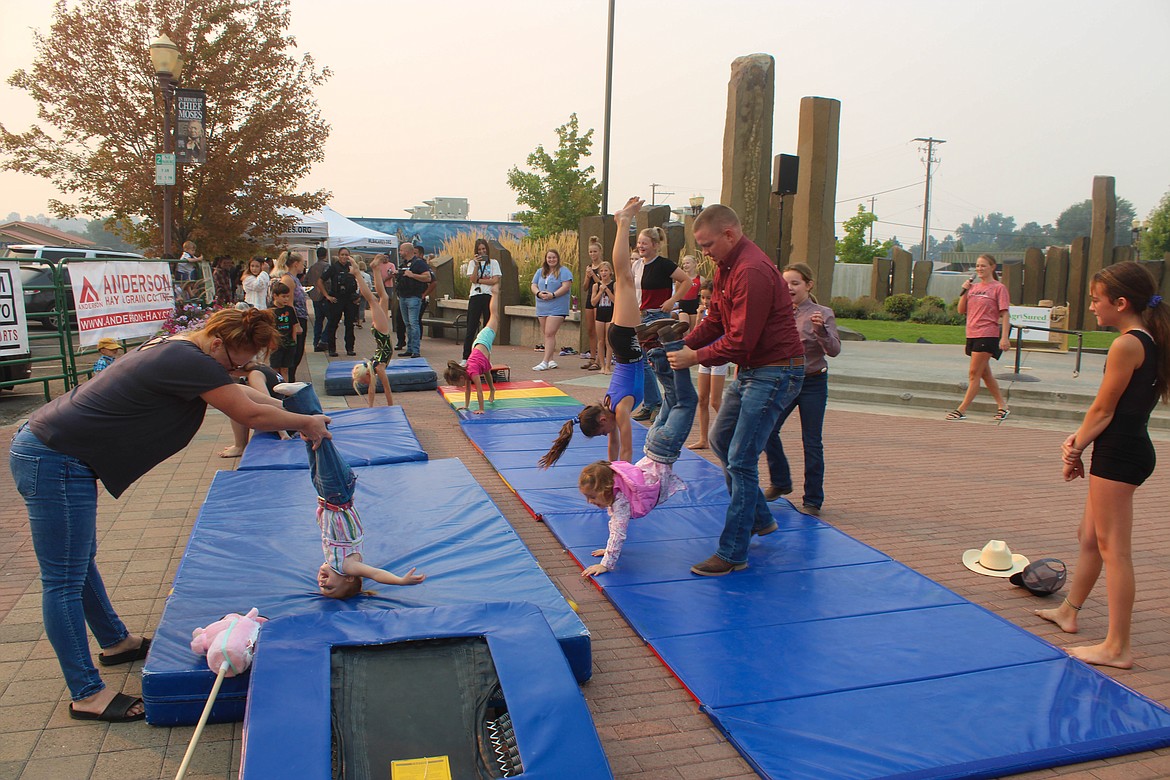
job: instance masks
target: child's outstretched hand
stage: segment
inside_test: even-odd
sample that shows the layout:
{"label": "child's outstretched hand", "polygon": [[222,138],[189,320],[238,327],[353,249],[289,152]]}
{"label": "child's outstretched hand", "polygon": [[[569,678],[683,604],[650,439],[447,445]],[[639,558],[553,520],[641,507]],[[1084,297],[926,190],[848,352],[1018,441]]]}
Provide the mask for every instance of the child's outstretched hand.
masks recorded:
{"label": "child's outstretched hand", "polygon": [[610,570],[605,566],[601,564],[594,564],[584,569],[582,573],[582,578],[589,578],[606,573]]}
{"label": "child's outstretched hand", "polygon": [[415,585],[421,583],[425,580],[425,575],[421,574],[416,574],[416,567],[412,567],[406,574],[401,576],[401,585]]}

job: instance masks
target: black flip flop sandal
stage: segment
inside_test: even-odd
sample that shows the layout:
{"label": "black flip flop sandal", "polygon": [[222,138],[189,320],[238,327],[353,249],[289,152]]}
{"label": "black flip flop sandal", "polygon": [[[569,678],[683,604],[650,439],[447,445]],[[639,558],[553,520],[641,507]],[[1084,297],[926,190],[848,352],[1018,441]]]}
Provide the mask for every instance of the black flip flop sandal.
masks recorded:
{"label": "black flip flop sandal", "polygon": [[141,645],[137,648],[112,655],[99,654],[98,659],[101,665],[106,666],[113,666],[142,660],[146,658],[150,648],[151,642],[150,638],[144,637]]}
{"label": "black flip flop sandal", "polygon": [[127,714],[131,708],[143,701],[140,697],[136,697],[121,693],[117,693],[101,714],[74,710],[72,703],[69,708],[70,716],[74,720],[93,721],[100,721],[112,723],[119,723],[139,721],[145,719],[145,711],[132,715]]}

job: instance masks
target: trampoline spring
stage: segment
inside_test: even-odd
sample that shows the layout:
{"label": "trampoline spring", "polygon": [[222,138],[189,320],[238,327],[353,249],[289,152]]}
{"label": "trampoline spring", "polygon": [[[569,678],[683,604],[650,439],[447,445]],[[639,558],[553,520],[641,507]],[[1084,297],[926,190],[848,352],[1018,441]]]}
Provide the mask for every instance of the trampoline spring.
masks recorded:
{"label": "trampoline spring", "polygon": [[503,712],[499,717],[496,722],[503,728],[507,730],[511,730],[511,725],[512,723],[509,712]]}

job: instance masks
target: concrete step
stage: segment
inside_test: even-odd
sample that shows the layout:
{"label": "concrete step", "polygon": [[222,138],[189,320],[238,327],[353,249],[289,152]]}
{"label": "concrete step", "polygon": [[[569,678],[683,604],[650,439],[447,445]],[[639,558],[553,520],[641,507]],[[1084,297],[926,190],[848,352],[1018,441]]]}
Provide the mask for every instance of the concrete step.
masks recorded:
{"label": "concrete step", "polygon": [[[961,400],[966,389],[966,383],[925,382],[885,377],[874,378],[834,375],[829,380],[829,401],[897,408],[926,412],[937,412],[940,416],[955,408]],[[1029,383],[1003,383],[1001,384],[1012,412],[1012,419],[1025,419],[1076,424],[1082,420],[1094,397],[1092,394],[1072,393],[1029,388]],[[984,388],[966,412],[969,417],[991,419],[997,408]],[[1150,425],[1151,430],[1170,431],[1170,413],[1165,406],[1159,405],[1151,416]]]}

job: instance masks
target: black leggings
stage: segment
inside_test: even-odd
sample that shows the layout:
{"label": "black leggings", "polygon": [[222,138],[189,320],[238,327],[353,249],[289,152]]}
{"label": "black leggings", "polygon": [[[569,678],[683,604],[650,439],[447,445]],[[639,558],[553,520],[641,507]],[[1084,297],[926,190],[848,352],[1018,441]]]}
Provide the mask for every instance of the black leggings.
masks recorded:
{"label": "black leggings", "polygon": [[480,321],[485,327],[490,317],[491,294],[478,294],[469,296],[466,323],[465,338],[463,348],[463,359],[465,360],[469,357],[475,341],[481,327]]}
{"label": "black leggings", "polygon": [[616,361],[622,363],[637,363],[643,359],[643,352],[634,328],[611,324],[608,330],[608,339]]}
{"label": "black leggings", "polygon": [[296,382],[296,370],[303,358],[305,350],[308,327],[308,317],[298,317],[298,321],[300,325],[301,331],[296,340],[294,356],[292,365],[288,370],[289,382]]}

